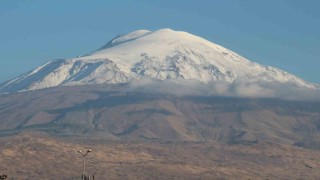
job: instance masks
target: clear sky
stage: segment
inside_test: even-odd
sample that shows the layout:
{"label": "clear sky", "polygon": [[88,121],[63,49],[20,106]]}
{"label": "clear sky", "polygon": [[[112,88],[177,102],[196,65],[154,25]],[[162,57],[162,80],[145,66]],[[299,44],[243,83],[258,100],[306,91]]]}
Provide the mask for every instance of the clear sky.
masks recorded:
{"label": "clear sky", "polygon": [[320,0],[0,0],[0,81],[7,80],[26,72],[52,59],[61,58],[70,58],[91,52],[101,47],[116,35],[123,34],[140,29],[156,30],[162,28],[168,28],[185,31],[202,37],[232,50],[251,60],[262,64],[274,66],[287,71],[312,82],[320,83]]}

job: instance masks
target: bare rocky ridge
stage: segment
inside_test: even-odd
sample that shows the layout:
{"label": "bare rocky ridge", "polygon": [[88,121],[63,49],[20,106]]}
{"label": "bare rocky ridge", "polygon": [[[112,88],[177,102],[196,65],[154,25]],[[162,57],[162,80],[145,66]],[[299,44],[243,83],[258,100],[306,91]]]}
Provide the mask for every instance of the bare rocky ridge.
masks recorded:
{"label": "bare rocky ridge", "polygon": [[190,141],[197,142],[201,141],[237,144],[254,144],[258,142],[274,142],[292,145],[297,145],[309,148],[318,148],[319,143],[315,140],[319,137],[320,115],[320,102],[312,102],[291,101],[272,99],[252,99],[213,97],[190,96],[177,96],[165,94],[150,94],[135,92],[124,92],[125,86],[104,86],[94,87],[80,86],[76,87],[63,87],[2,96],[0,100],[0,113],[2,121],[0,128],[0,132],[3,136],[23,131],[42,131],[52,135],[61,137],[68,136],[83,136],[113,140],[173,141],[173,142]]}

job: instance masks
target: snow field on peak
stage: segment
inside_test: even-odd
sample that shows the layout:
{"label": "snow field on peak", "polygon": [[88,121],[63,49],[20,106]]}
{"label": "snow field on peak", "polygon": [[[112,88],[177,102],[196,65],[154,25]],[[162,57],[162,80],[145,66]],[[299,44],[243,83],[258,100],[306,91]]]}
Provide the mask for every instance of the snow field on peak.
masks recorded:
{"label": "snow field on peak", "polygon": [[315,88],[316,86],[286,72],[273,67],[261,65],[248,60],[228,49],[197,36],[181,31],[176,31],[169,29],[162,29],[153,32],[146,30],[140,30],[117,37],[110,41],[100,49],[88,55],[71,59],[53,60],[39,67],[32,71],[10,81],[1,84],[0,88],[0,92],[13,92],[40,89],[58,86],[66,86],[96,84],[124,83],[145,78],[150,78],[156,80],[178,79],[193,80],[206,84],[219,81],[228,83],[239,82],[256,82],[263,81],[273,83],[289,83],[308,88]]}

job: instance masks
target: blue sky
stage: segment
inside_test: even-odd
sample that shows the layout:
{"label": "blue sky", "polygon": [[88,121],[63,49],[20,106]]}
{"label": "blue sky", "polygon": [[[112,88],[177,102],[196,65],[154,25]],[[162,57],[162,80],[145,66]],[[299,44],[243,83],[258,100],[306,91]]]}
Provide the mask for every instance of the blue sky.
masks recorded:
{"label": "blue sky", "polygon": [[263,64],[274,66],[287,71],[312,82],[320,83],[320,0],[314,0],[191,0],[0,0],[0,81],[7,80],[26,72],[52,59],[61,58],[69,58],[88,53],[98,49],[115,36],[140,29],[156,30],[162,28],[170,28],[185,31],[202,37],[232,50],[253,61]]}

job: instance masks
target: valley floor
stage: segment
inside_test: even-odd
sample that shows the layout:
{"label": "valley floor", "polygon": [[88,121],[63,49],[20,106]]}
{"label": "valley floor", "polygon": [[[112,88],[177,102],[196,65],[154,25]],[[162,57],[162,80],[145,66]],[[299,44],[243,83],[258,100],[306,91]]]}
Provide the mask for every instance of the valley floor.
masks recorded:
{"label": "valley floor", "polygon": [[320,152],[315,150],[309,150],[297,147],[291,146],[268,143],[259,143],[252,145],[233,145],[219,144],[211,142],[200,142],[196,143],[186,142],[177,143],[163,142],[136,142],[91,140],[91,141],[68,139],[57,139],[41,134],[32,134],[24,133],[10,137],[4,137],[0,138],[0,174],[4,173],[8,175],[9,179],[30,179],[34,180],[55,179],[61,179],[65,180],[74,179],[80,179],[82,171],[82,160],[81,156],[77,151],[80,149],[92,148],[92,152],[87,157],[87,170],[90,174],[94,174],[97,179],[137,179],[141,180],[146,179],[243,179],[320,179]]}

